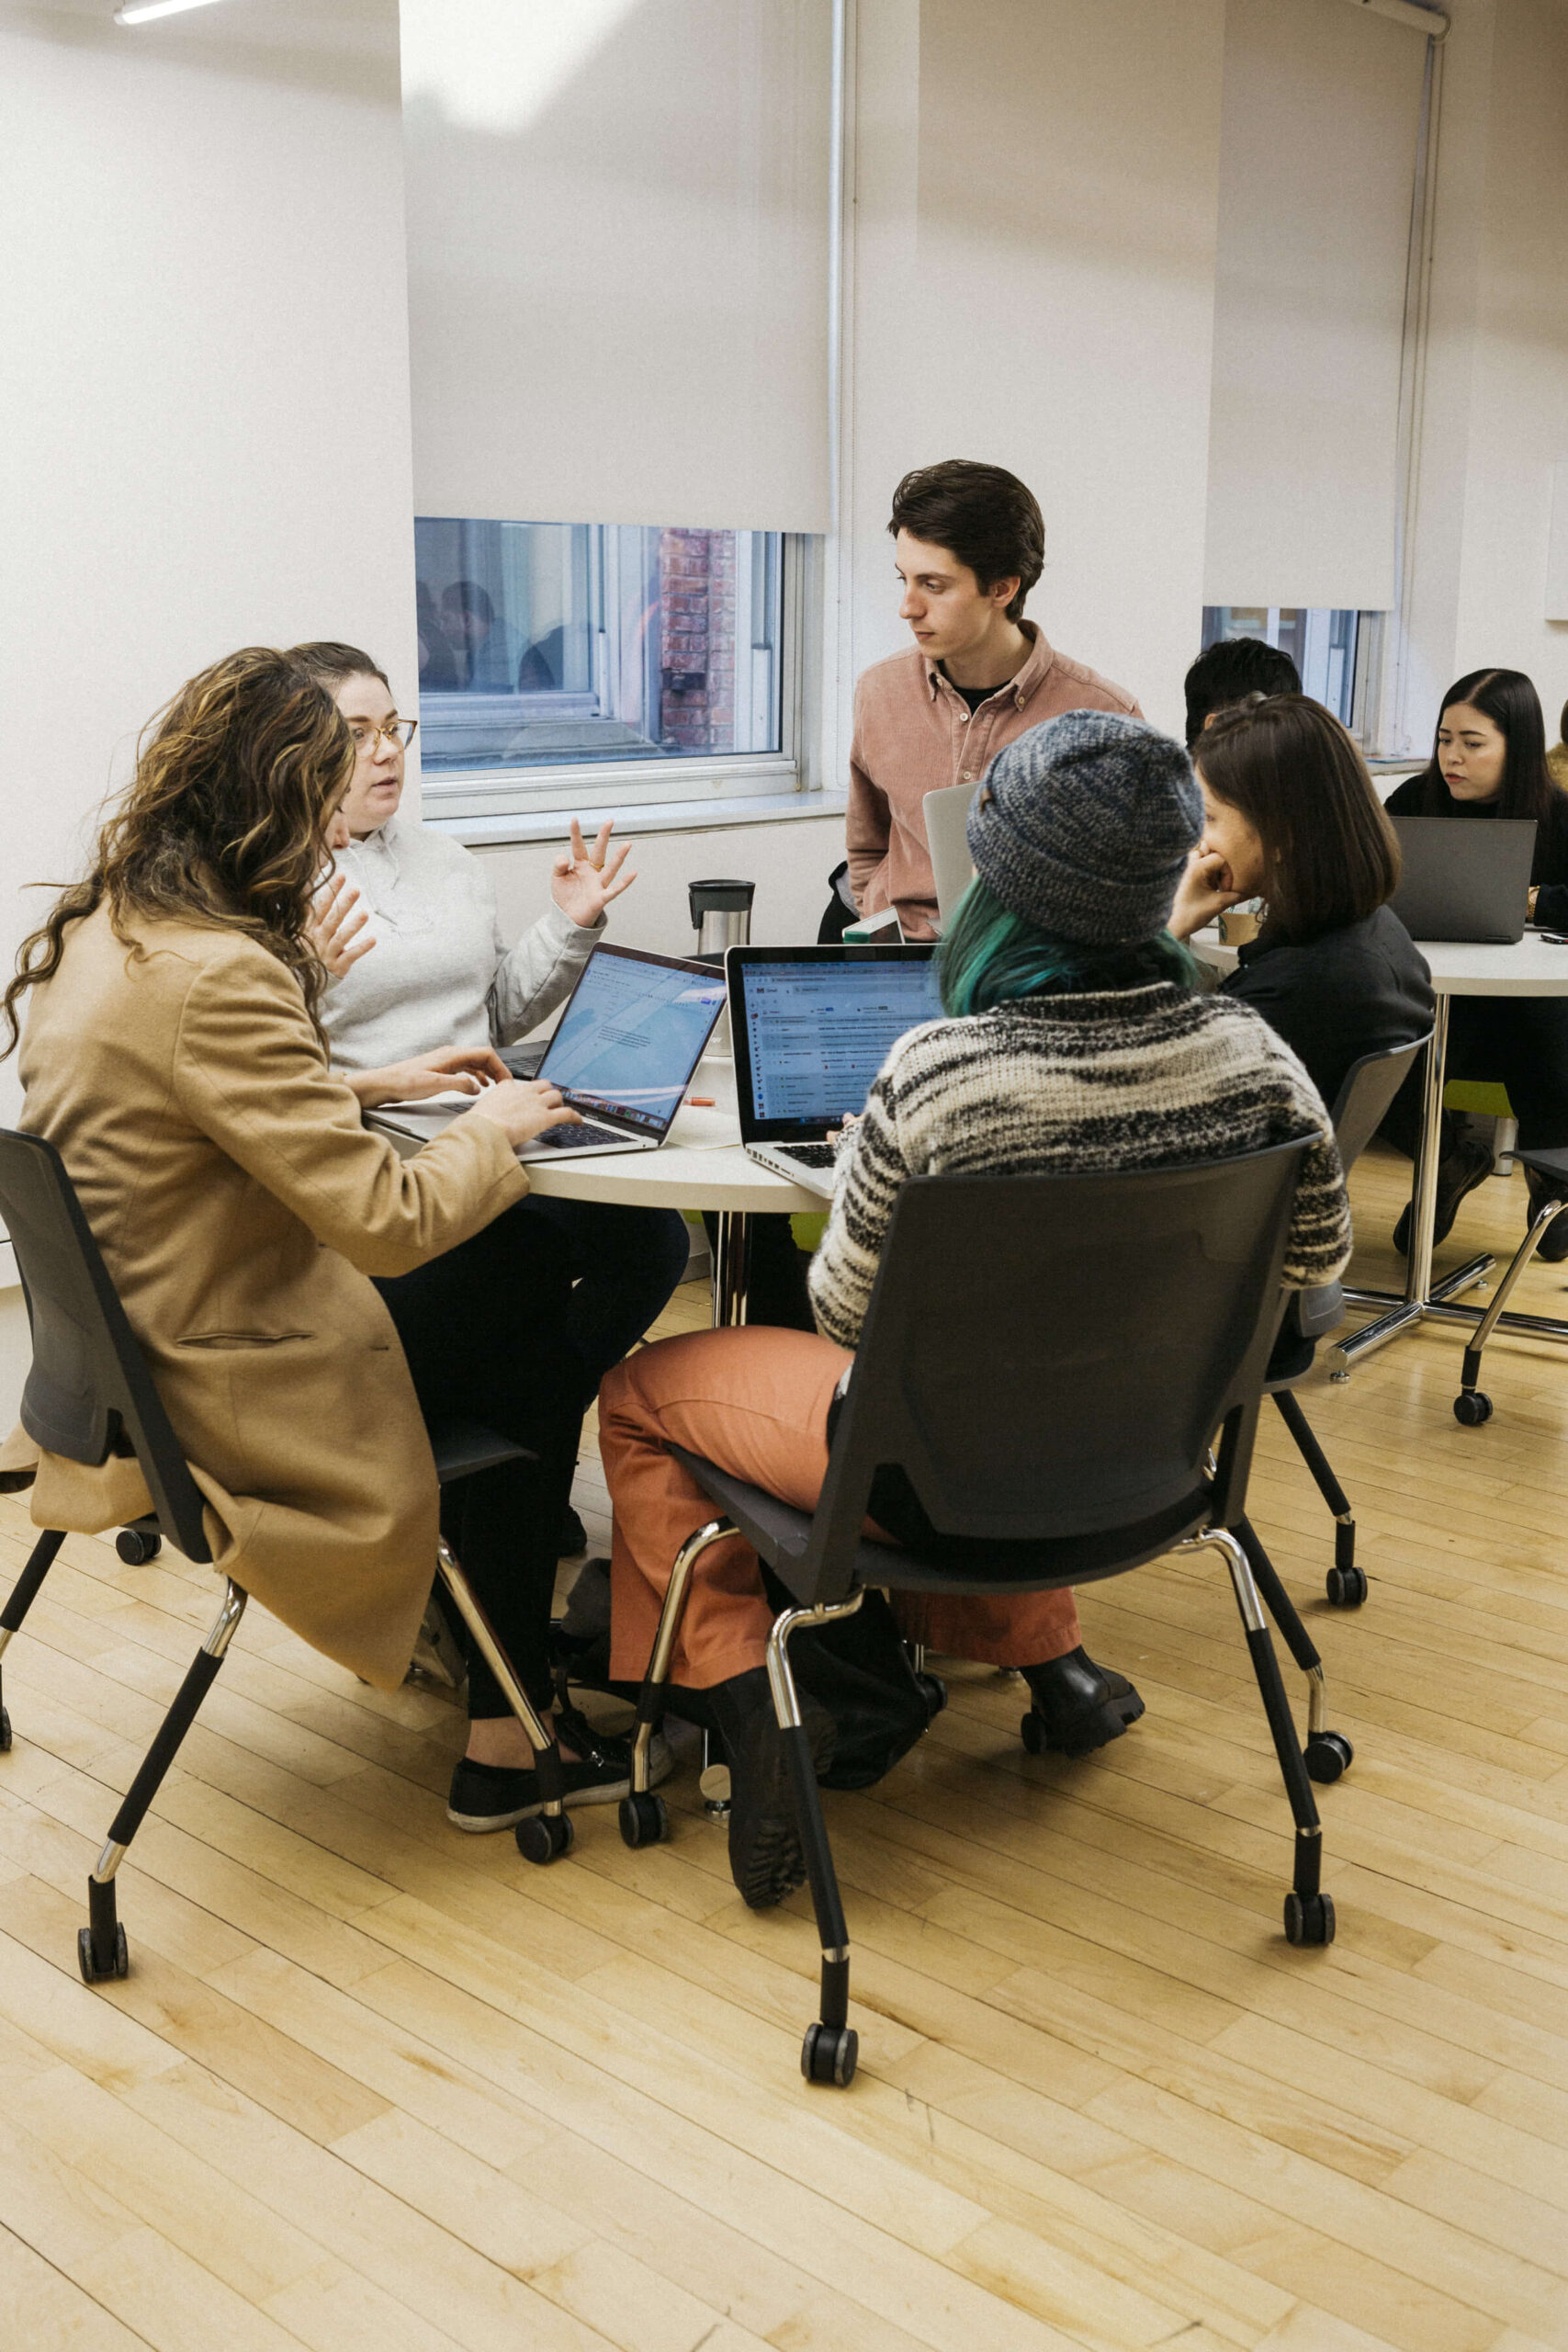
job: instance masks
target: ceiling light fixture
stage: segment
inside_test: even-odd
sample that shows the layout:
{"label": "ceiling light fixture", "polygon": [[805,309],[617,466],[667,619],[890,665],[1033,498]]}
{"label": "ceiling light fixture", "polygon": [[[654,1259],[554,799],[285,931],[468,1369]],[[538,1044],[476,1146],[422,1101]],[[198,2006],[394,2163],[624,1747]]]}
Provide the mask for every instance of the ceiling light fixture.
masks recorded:
{"label": "ceiling light fixture", "polygon": [[212,4],[212,0],[125,0],[125,4],[115,10],[114,21],[121,26],[131,27],[173,14]]}

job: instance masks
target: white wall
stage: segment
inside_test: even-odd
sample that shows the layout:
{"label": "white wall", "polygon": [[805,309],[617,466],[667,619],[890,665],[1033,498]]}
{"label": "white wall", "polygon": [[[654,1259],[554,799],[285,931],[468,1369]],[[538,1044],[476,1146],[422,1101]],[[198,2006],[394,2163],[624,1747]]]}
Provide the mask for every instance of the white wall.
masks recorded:
{"label": "white wall", "polygon": [[847,504],[850,616],[839,637],[840,729],[852,673],[904,642],[886,526],[891,492],[908,467],[953,455],[1008,465],[1032,487],[1046,516],[1046,569],[1029,607],[1053,642],[1133,689],[1152,718],[1174,727],[1181,715],[1180,680],[1196,647],[1201,616],[1224,0],[858,0],[855,69],[855,201],[848,321],[851,441]]}
{"label": "white wall", "polygon": [[[7,356],[0,377],[0,968],[48,899],[23,886],[77,872],[99,799],[126,769],[136,730],[186,676],[235,646],[332,635],[367,644],[401,675],[413,673],[413,565],[396,0],[343,0],[329,9],[250,0],[128,30],[111,24],[107,4],[0,8],[0,261]],[[14,1062],[0,1069],[0,1116],[15,1106]]]}
{"label": "white wall", "polygon": [[1537,681],[1552,731],[1568,687],[1568,626],[1544,619],[1552,465],[1568,455],[1568,141],[1562,95],[1568,89],[1568,10],[1562,0],[1450,0],[1454,25],[1445,47],[1428,358],[1425,386],[1402,749],[1427,746],[1442,691],[1453,678],[1485,662],[1523,669]]}

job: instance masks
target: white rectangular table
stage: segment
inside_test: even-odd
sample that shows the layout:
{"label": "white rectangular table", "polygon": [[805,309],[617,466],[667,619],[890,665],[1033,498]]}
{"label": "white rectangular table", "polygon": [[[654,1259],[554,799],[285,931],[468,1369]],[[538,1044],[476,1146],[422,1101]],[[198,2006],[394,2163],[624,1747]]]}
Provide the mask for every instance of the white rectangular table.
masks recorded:
{"label": "white rectangular table", "polygon": [[[1346,1289],[1347,1303],[1377,1309],[1371,1320],[1334,1345],[1345,1366],[1427,1318],[1474,1327],[1485,1310],[1459,1302],[1460,1295],[1480,1283],[1495,1266],[1491,1254],[1480,1253],[1434,1283],[1432,1274],[1437,1180],[1450,1010],[1453,997],[1568,997],[1568,945],[1557,945],[1528,930],[1521,942],[1508,946],[1445,942],[1417,942],[1431,971],[1436,1004],[1433,1041],[1424,1063],[1422,1123],[1416,1158],[1414,1228],[1404,1295],[1375,1290]],[[1568,1321],[1506,1311],[1499,1318],[1499,1328],[1568,1341]],[[1191,948],[1217,969],[1229,973],[1238,956],[1211,931],[1193,935]]]}

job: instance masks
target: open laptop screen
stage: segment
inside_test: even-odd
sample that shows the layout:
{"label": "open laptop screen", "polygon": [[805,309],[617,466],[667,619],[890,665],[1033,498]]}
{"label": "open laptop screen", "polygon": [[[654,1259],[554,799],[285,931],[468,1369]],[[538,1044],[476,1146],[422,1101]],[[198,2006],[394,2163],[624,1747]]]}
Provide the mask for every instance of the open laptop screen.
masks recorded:
{"label": "open laptop screen", "polygon": [[931,945],[904,946],[730,951],[732,1034],[743,1140],[762,1142],[818,1137],[847,1113],[859,1114],[891,1046],[909,1029],[942,1014]]}
{"label": "open laptop screen", "polygon": [[592,953],[536,1073],[559,1088],[568,1103],[581,1112],[606,1114],[641,1133],[661,1137],[671,1122],[724,1003],[724,977],[715,969],[604,944]]}

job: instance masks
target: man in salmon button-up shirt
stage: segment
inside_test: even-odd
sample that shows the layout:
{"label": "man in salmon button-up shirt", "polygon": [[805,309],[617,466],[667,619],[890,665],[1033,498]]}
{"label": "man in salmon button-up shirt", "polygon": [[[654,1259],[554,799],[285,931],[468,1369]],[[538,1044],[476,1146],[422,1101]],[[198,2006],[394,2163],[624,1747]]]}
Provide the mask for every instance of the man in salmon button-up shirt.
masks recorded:
{"label": "man in salmon button-up shirt", "polygon": [[953,459],[908,473],[896,490],[889,526],[904,591],[899,616],[909,624],[915,644],[867,670],[857,682],[846,831],[850,885],[863,918],[896,906],[906,937],[934,938],[938,906],[922,813],[924,794],[944,786],[979,781],[996,752],[1025,731],[1070,709],[1089,708],[1141,715],[1135,698],[1089,668],[1054,650],[1036,626],[1021,616],[1043,565],[1043,523],[1037,502],[1021,481],[999,467]]}

